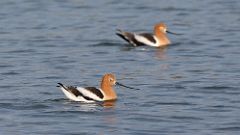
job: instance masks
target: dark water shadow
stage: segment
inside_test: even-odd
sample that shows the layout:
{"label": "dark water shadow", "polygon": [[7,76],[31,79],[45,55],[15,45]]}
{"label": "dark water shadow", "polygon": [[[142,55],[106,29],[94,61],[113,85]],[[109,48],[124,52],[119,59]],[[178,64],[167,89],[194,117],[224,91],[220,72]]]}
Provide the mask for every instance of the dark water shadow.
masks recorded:
{"label": "dark water shadow", "polygon": [[94,43],[87,46],[92,47],[101,47],[106,46],[107,47],[114,46],[118,46],[121,44],[117,43],[115,42],[117,41],[109,40],[102,40],[98,41],[95,41],[98,43]]}

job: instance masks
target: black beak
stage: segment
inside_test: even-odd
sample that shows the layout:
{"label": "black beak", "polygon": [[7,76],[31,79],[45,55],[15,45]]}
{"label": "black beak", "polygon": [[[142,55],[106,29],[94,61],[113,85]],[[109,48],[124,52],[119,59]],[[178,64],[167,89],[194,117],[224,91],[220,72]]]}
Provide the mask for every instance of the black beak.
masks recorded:
{"label": "black beak", "polygon": [[118,82],[115,83],[115,84],[123,87],[136,90],[141,90],[139,89],[127,86],[124,85]]}
{"label": "black beak", "polygon": [[177,35],[181,35],[183,34],[179,34],[172,32],[171,32],[167,30],[166,32],[170,34]]}

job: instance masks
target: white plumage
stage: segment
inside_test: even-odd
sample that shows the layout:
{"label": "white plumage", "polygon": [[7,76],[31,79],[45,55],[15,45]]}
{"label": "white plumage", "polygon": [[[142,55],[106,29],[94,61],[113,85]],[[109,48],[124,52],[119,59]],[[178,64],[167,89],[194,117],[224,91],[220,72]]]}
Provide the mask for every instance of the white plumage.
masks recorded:
{"label": "white plumage", "polygon": [[103,101],[103,97],[104,97],[102,90],[100,89],[94,88],[93,90],[93,87],[88,87],[92,89],[91,90],[86,88],[80,87],[66,86],[60,83],[59,82],[59,86],[62,91],[66,97],[70,99],[70,100],[77,101],[85,102],[89,103],[99,101]]}
{"label": "white plumage", "polygon": [[159,43],[158,40],[155,35],[153,35],[151,36],[155,39],[156,43],[153,42],[149,40],[144,36],[137,34],[134,33],[134,36],[137,41],[146,45],[153,46],[154,47],[158,47],[159,46],[158,43]]}

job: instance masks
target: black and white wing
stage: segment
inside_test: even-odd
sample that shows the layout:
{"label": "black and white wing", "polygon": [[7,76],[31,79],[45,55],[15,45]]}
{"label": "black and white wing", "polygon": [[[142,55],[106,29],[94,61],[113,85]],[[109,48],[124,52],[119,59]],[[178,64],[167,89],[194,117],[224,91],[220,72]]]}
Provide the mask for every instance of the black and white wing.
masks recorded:
{"label": "black and white wing", "polygon": [[66,86],[60,83],[59,84],[58,82],[59,86],[63,92],[66,96],[68,98],[74,101],[91,102],[99,101],[103,101],[104,95],[103,95],[101,90],[94,87],[88,87],[84,88],[82,87]]}

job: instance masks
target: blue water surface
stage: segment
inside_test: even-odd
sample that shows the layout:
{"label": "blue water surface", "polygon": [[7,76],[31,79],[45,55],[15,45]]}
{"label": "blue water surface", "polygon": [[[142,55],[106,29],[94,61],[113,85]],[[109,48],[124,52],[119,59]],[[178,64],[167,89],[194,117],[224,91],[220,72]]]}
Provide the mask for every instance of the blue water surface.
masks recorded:
{"label": "blue water surface", "polygon": [[[183,1],[175,0],[143,0],[133,1],[125,0],[119,1],[107,0],[0,0],[0,135],[129,135],[240,135],[240,62],[240,2],[236,0],[217,0],[213,1],[205,0],[197,1],[187,0]],[[59,89],[55,87],[58,82],[71,85],[88,86],[99,86],[102,75],[109,72],[115,73],[119,81],[129,86],[142,89],[138,90],[131,90],[119,87],[115,87],[118,94],[118,101],[110,106],[95,104],[85,104],[69,101]],[[152,32],[153,25],[162,21],[166,23],[170,31],[183,34],[182,36],[168,35],[173,44],[165,48],[139,47],[135,48],[130,46],[124,41],[115,35],[115,30],[119,28],[127,31],[146,32]]]}

